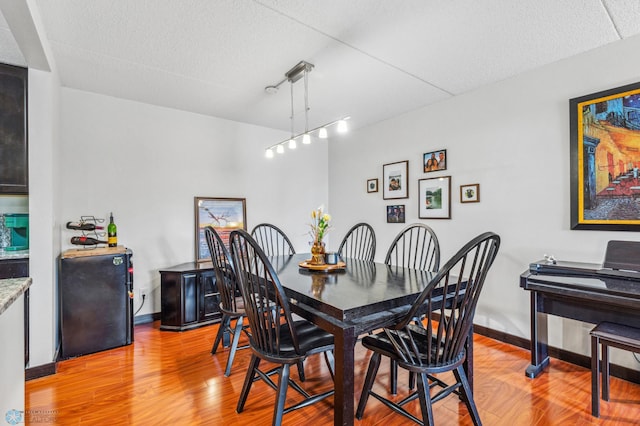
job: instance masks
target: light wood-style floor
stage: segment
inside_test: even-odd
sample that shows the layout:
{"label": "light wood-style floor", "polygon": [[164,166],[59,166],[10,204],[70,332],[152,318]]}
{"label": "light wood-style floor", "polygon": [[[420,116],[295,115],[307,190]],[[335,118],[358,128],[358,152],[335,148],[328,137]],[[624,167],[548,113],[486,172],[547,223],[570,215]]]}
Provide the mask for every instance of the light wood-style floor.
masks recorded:
{"label": "light wood-style floor", "polygon": [[[217,325],[184,332],[159,331],[159,322],[135,327],[135,344],[60,362],[57,374],[26,382],[26,418],[28,424],[103,425],[269,425],[271,421],[275,392],[262,382],[255,382],[243,412],[237,415],[235,408],[249,358],[249,349],[239,351],[229,378],[223,376],[228,349],[211,356],[210,351]],[[529,362],[529,352],[476,334],[475,339],[475,400],[484,425],[640,425],[640,385],[612,378],[611,386],[612,402],[601,402],[601,419],[594,419],[590,413],[590,370],[553,359],[550,366],[539,378],[532,380],[525,377],[524,371]],[[321,403],[284,415],[284,425],[332,425],[333,396]],[[435,425],[471,425],[465,406],[453,395],[436,404],[434,408]],[[355,424],[388,426],[411,424],[407,419],[392,412],[371,397],[363,419]],[[314,356],[305,363],[307,380],[302,386],[311,392],[330,388],[332,384],[328,371],[321,356]],[[356,397],[359,396],[369,357],[368,352],[358,344],[356,348]],[[383,362],[375,388],[381,392],[388,388],[388,362]],[[406,389],[407,375],[401,370],[398,387]],[[288,402],[297,400],[298,395],[290,389]],[[292,368],[292,375],[297,381],[297,373]]]}

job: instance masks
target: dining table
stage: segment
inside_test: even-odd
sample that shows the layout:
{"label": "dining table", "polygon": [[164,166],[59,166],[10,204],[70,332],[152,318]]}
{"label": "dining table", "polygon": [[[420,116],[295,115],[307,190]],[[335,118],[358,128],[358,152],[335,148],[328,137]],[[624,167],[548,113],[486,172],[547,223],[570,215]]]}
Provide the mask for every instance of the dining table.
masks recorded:
{"label": "dining table", "polygon": [[[334,425],[352,425],[354,421],[354,379],[355,369],[354,352],[358,336],[397,323],[407,312],[410,306],[436,273],[433,272],[356,259],[343,259],[344,267],[337,269],[315,270],[300,266],[308,264],[309,253],[268,257],[288,297],[291,311],[334,335],[334,354],[335,364]],[[473,382],[473,355],[472,338],[468,338],[465,368],[471,387]]]}

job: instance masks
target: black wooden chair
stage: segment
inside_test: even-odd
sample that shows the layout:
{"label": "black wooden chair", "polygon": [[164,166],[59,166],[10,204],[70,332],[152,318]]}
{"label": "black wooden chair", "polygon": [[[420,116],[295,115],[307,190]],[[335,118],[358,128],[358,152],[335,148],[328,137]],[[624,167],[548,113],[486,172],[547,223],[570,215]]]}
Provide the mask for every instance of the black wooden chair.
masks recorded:
{"label": "black wooden chair", "polygon": [[[393,410],[420,424],[434,425],[432,404],[453,393],[457,395],[464,401],[475,425],[480,425],[481,421],[473,399],[472,392],[464,368],[466,353],[465,344],[470,335],[476,305],[486,277],[499,249],[500,239],[498,235],[488,232],[473,239],[460,249],[431,280],[403,318],[394,326],[386,328],[380,333],[362,338],[362,345],[373,351],[356,414],[357,419],[361,419],[370,394]],[[397,361],[397,365],[417,375],[418,389],[402,400],[395,402],[385,398],[372,390],[382,355]],[[420,402],[422,421],[407,411],[403,406],[417,398]],[[432,375],[452,371],[457,382],[450,385]],[[425,324],[415,324],[414,318],[428,311]],[[430,388],[439,389],[435,396],[430,395]]]}
{"label": "black wooden chair", "polygon": [[216,283],[220,298],[220,309],[222,317],[214,343],[211,350],[212,355],[216,353],[220,341],[224,339],[225,332],[233,336],[224,375],[228,377],[231,373],[231,369],[237,349],[249,348],[249,345],[238,347],[240,335],[244,332],[247,336],[248,325],[243,325],[245,313],[244,305],[237,282],[230,253],[213,227],[207,226],[204,232],[209,249],[216,278]]}
{"label": "black wooden chair", "polygon": [[409,225],[398,234],[390,245],[385,258],[385,263],[389,265],[394,265],[429,271],[438,271],[440,262],[440,249],[437,237],[433,229],[426,225],[419,223]]}
{"label": "black wooden chair", "polygon": [[255,226],[251,232],[251,236],[255,240],[266,255],[271,256],[290,255],[296,253],[292,243],[286,235],[281,229],[274,225],[266,223],[262,223]]}
{"label": "black wooden chair", "polygon": [[[244,229],[231,232],[231,246],[235,269],[241,288],[247,317],[251,328],[250,341],[252,356],[237,406],[237,413],[242,412],[253,382],[262,379],[271,387],[277,391],[273,420],[273,425],[280,425],[283,414],[321,400],[333,394],[334,390],[311,396],[290,378],[290,366],[302,363],[308,356],[323,352],[333,378],[333,336],[306,320],[293,321],[288,299],[276,273],[257,242]],[[304,397],[302,401],[286,408],[284,406],[289,385]],[[261,371],[258,366],[262,360],[278,365],[270,371]],[[280,377],[277,385],[272,381],[270,376],[277,372]]]}
{"label": "black wooden chair", "polygon": [[[433,229],[426,225],[419,223],[415,223],[406,227],[398,233],[390,245],[385,258],[385,264],[435,272],[439,269],[440,263],[440,248],[438,239]],[[397,366],[392,358],[390,361],[390,387],[392,395],[397,393]],[[415,384],[414,375],[410,373],[409,382],[409,389],[413,389]],[[415,321],[420,321],[420,318],[415,318]]]}
{"label": "black wooden chair", "polygon": [[348,258],[372,261],[374,260],[376,248],[376,239],[374,230],[368,223],[358,223],[349,230],[343,239],[338,249],[338,255],[344,259]]}

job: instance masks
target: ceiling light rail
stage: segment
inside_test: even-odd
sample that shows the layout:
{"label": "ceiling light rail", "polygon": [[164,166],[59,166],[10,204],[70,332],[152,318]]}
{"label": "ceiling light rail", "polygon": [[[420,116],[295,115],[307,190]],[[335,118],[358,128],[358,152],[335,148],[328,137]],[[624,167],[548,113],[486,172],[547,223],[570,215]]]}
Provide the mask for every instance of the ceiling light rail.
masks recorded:
{"label": "ceiling light rail", "polygon": [[[317,133],[318,138],[323,139],[328,138],[328,129],[336,124],[338,133],[343,133],[347,131],[347,121],[351,118],[348,116],[335,120],[310,130],[308,128],[308,113],[309,109],[308,100],[308,74],[315,66],[305,61],[301,61],[285,73],[285,79],[276,84],[265,87],[265,92],[270,93],[276,93],[280,85],[289,80],[291,88],[291,136],[285,140],[272,145],[265,149],[265,156],[272,159],[274,155],[273,150],[280,154],[284,153],[284,149],[285,143],[291,149],[297,148],[297,140],[301,139],[303,144],[311,144],[311,135]],[[301,133],[294,135],[294,129],[293,84],[304,77],[305,124],[305,131]]]}

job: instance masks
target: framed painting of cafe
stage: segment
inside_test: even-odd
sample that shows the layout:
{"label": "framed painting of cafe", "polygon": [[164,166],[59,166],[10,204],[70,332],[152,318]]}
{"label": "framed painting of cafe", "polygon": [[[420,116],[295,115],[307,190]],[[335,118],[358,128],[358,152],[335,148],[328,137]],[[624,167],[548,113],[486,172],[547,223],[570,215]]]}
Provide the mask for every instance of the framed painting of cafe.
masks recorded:
{"label": "framed painting of cafe", "polygon": [[212,226],[220,236],[225,245],[229,248],[229,237],[231,232],[236,229],[246,229],[246,200],[243,198],[221,198],[195,197],[194,201],[195,219],[195,250],[197,262],[204,262],[210,260],[210,254],[204,234],[204,229],[208,226]]}
{"label": "framed painting of cafe", "polygon": [[636,83],[576,98],[570,99],[570,161],[571,229],[623,231],[640,231],[640,179],[638,170],[640,166],[640,83]]}

